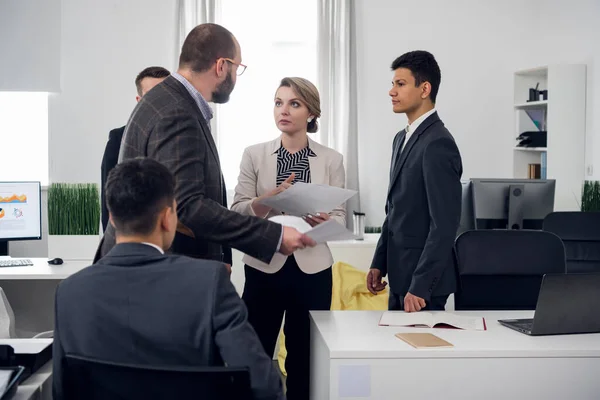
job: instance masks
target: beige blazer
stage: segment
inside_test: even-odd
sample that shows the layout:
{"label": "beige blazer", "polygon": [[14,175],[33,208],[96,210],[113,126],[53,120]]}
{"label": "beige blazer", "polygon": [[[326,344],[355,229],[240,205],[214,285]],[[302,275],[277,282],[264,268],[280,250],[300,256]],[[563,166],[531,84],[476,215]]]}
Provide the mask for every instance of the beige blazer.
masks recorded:
{"label": "beige blazer", "polygon": [[[276,188],[277,168],[277,152],[281,145],[281,138],[279,137],[275,140],[251,146],[245,149],[242,159],[234,200],[231,209],[245,215],[255,215],[251,205],[254,199]],[[309,138],[309,146],[317,157],[309,157],[311,183],[320,184],[326,184],[343,188],[345,184],[345,172],[342,155],[333,149],[323,146]],[[310,274],[319,272],[331,266],[333,261],[330,249],[326,244],[320,244],[314,247],[296,251],[294,254],[298,265],[303,272]],[[261,271],[268,273],[274,273],[281,269],[288,257],[277,252],[269,265],[245,254],[243,258],[243,262]],[[345,226],[346,222],[346,213],[344,204],[330,212],[330,217]],[[280,215],[279,211],[272,210],[266,215],[261,215],[262,218],[269,218],[276,215]]]}

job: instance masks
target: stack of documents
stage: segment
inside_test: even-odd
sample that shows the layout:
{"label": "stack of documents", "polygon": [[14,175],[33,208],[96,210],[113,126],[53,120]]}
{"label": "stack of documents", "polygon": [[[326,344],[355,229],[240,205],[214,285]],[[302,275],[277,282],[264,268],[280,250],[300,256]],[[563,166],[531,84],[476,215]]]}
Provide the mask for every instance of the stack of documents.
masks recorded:
{"label": "stack of documents", "polygon": [[356,236],[339,223],[334,220],[328,220],[314,227],[312,227],[300,217],[283,215],[271,217],[269,220],[280,224],[286,226],[292,227],[305,234],[315,241],[318,244],[330,241],[349,240],[355,239]]}
{"label": "stack of documents", "polygon": [[348,240],[357,238],[354,234],[334,220],[328,220],[318,225],[313,228],[300,217],[309,214],[328,213],[358,193],[356,191],[325,185],[300,183],[293,185],[277,195],[264,199],[260,203],[287,214],[270,218],[271,221],[287,226],[294,227],[300,232],[305,234],[318,243],[324,243],[329,241]]}
{"label": "stack of documents", "polygon": [[300,182],[294,184],[289,188],[278,194],[264,199],[261,203],[286,214],[300,217],[307,214],[313,214],[321,212],[328,213],[337,207],[343,204],[357,193],[356,191],[322,184],[309,184]]}

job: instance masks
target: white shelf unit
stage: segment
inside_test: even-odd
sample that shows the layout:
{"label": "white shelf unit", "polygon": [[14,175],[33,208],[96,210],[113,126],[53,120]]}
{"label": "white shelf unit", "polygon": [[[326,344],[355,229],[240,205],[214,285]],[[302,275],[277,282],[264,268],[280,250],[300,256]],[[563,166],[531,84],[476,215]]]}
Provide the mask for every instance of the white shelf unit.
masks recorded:
{"label": "white shelf unit", "polygon": [[[564,65],[554,65],[519,71],[514,74],[514,82],[515,138],[525,131],[547,130],[547,146],[532,148],[516,147],[516,139],[513,151],[513,178],[528,179],[528,164],[541,164],[544,157],[546,158],[546,179],[556,179],[555,211],[579,211],[582,184],[585,178],[585,166],[584,161],[585,149],[586,65],[566,64]],[[539,90],[548,90],[547,100],[543,100],[528,102],[530,88],[535,88],[537,84]],[[528,113],[540,118],[537,125],[533,122]]]}

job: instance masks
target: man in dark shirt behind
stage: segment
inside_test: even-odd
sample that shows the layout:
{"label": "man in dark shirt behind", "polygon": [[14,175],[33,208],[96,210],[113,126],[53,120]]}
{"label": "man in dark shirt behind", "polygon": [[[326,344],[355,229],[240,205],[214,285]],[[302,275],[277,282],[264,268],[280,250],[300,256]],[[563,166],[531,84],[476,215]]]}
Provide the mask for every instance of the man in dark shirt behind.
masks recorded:
{"label": "man in dark shirt behind", "polygon": [[[106,230],[108,222],[108,210],[106,205],[105,192],[105,187],[107,178],[110,171],[114,168],[118,161],[118,157],[125,126],[111,130],[109,134],[109,138],[103,155],[101,167],[101,185],[102,221],[103,231]],[[155,86],[171,74],[167,69],[159,66],[152,66],[146,68],[139,73],[135,79],[135,83],[137,91],[136,102],[139,102],[142,97]]]}
{"label": "man in dark shirt behind", "polygon": [[138,158],[122,162],[112,170],[107,180],[106,195],[111,224],[115,227],[116,244],[99,262],[72,275],[59,284],[55,298],[55,326],[53,348],[53,399],[65,399],[66,381],[64,366],[66,354],[124,364],[183,367],[224,366],[249,368],[252,393],[256,399],[284,400],[281,378],[247,319],[247,310],[231,282],[225,263],[165,254],[172,244],[178,223],[174,178],[166,167],[154,160]]}

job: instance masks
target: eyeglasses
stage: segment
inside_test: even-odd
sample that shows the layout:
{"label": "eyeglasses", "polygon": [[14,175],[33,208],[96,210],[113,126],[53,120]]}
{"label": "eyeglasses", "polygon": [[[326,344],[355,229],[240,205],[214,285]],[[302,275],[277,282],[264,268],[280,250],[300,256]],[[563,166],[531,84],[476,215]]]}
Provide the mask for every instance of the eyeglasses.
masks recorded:
{"label": "eyeglasses", "polygon": [[229,58],[222,58],[226,61],[234,65],[238,66],[236,73],[238,77],[239,76],[243,74],[247,67],[246,65],[240,63],[236,63],[235,61]]}

